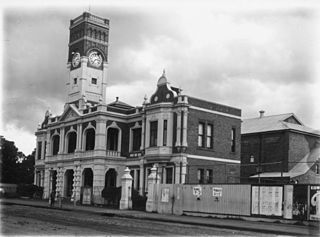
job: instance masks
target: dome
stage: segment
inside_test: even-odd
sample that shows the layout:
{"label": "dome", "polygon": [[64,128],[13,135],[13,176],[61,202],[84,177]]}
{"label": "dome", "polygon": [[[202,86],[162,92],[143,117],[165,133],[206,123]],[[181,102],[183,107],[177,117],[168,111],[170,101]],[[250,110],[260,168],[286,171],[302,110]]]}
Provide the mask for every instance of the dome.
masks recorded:
{"label": "dome", "polygon": [[159,86],[165,84],[169,83],[168,82],[165,74],[165,70],[163,70],[163,74],[162,75],[158,80],[158,81],[157,85]]}

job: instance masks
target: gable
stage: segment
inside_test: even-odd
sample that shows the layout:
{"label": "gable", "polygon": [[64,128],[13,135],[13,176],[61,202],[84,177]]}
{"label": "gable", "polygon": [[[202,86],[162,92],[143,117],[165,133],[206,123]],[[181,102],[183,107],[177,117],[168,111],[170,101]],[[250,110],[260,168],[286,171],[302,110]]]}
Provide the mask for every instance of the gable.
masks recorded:
{"label": "gable", "polygon": [[294,117],[296,116],[291,115],[293,116],[291,116],[284,120],[286,122],[294,124],[302,125],[302,123],[301,122],[297,120],[298,119]]}
{"label": "gable", "polygon": [[74,106],[68,105],[65,110],[63,114],[61,116],[59,120],[60,121],[65,121],[74,119],[80,117],[80,113],[76,110],[77,109],[72,107]]}

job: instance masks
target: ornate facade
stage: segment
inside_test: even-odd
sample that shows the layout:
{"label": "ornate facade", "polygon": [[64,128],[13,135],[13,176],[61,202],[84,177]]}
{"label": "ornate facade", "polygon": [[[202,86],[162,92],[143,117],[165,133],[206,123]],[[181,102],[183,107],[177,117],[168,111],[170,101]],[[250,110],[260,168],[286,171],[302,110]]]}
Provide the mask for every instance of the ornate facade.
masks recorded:
{"label": "ornate facade", "polygon": [[182,94],[180,89],[170,86],[164,72],[158,80],[156,91],[149,99],[145,98],[142,106],[134,107],[122,102],[118,99],[107,105],[105,101],[107,80],[109,20],[98,17],[88,13],[84,13],[70,22],[70,35],[68,65],[69,75],[67,100],[62,115],[54,116],[47,110],[43,122],[36,131],[37,142],[35,172],[35,184],[44,187],[44,198],[47,198],[52,190],[64,197],[79,200],[82,194],[82,188],[86,186],[92,187],[93,203],[104,203],[101,193],[105,187],[117,187],[121,185],[121,177],[125,168],[129,166],[133,179],[133,187],[143,196],[147,190],[147,177],[152,167],[156,165],[160,183],[194,183],[239,182],[241,109],[239,109],[195,98]]}

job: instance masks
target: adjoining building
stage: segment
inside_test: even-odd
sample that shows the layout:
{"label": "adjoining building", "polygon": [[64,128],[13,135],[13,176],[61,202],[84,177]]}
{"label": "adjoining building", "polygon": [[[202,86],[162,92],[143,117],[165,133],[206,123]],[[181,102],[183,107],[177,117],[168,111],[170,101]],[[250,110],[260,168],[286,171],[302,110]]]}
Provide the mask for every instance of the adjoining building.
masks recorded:
{"label": "adjoining building", "polygon": [[258,183],[288,183],[311,184],[316,184],[320,182],[319,166],[320,154],[320,131],[307,127],[292,113],[268,116],[264,116],[264,111],[260,111],[260,116],[256,118],[248,119],[243,120],[241,135],[241,182]]}
{"label": "adjoining building", "polygon": [[104,203],[100,193],[106,187],[117,187],[121,185],[121,177],[125,168],[129,166],[133,179],[133,187],[143,196],[147,190],[147,177],[152,167],[156,166],[160,183],[185,183],[187,178],[189,183],[239,182],[240,164],[240,140],[241,110],[236,108],[202,100],[182,94],[181,90],[170,85],[164,72],[158,80],[155,92],[149,99],[145,97],[142,105],[135,107],[122,102],[117,97],[114,102],[106,104],[106,87],[107,83],[109,20],[85,12],[70,22],[70,30],[69,53],[67,67],[69,71],[69,78],[66,85],[68,93],[66,102],[62,115],[54,116],[47,110],[43,122],[36,131],[37,142],[34,184],[44,187],[44,198],[48,198],[50,193],[54,190],[64,197],[79,200],[82,194],[82,187],[92,187],[93,203]]}

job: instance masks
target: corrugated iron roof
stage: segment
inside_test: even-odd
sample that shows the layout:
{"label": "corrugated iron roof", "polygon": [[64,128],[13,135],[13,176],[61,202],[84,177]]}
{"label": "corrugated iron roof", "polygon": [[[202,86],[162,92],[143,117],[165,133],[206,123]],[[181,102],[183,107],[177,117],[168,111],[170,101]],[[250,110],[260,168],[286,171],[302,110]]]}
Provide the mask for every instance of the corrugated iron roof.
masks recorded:
{"label": "corrugated iron roof", "polygon": [[270,116],[266,116],[255,118],[248,119],[244,119],[242,125],[241,130],[241,134],[245,134],[256,133],[273,131],[284,130],[293,130],[320,135],[320,131],[304,126],[301,122],[301,125],[287,122],[285,122],[285,120],[291,117],[293,117],[298,121],[300,122],[298,118],[292,113],[288,113],[286,114],[274,115]]}

